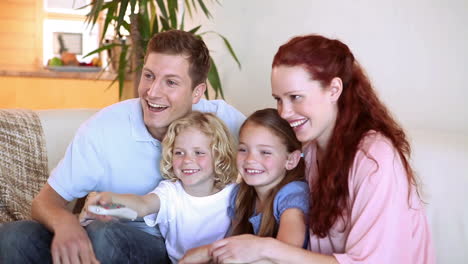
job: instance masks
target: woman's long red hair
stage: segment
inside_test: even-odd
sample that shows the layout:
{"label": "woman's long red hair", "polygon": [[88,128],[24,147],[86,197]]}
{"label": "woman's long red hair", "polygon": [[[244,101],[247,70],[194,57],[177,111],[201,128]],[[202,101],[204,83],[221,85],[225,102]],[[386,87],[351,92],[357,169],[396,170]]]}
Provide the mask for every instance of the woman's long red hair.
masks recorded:
{"label": "woman's long red hair", "polygon": [[338,77],[343,81],[343,90],[338,102],[338,113],[334,129],[324,157],[324,164],[320,166],[318,179],[313,183],[310,196],[311,201],[310,216],[310,227],[313,233],[320,237],[325,237],[338,218],[347,219],[345,213],[349,209],[347,201],[349,196],[348,182],[349,172],[360,142],[367,132],[373,129],[388,138],[398,152],[407,174],[407,178],[410,185],[416,185],[416,180],[409,162],[411,149],[403,129],[397,123],[383,104],[378,98],[369,80],[357,62],[349,49],[344,43],[317,35],[308,35],[294,38],[280,47],[274,58],[272,68],[280,65],[289,66],[300,66],[307,70],[313,79],[319,81],[323,87],[327,87],[333,78]]}

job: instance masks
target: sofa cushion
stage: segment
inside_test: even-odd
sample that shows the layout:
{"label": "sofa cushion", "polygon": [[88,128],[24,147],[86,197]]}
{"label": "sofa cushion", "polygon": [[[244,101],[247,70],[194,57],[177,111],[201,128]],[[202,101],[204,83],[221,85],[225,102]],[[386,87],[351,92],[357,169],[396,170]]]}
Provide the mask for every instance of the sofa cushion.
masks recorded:
{"label": "sofa cushion", "polygon": [[48,165],[49,171],[55,168],[64,155],[67,147],[72,140],[76,131],[81,124],[100,109],[52,109],[50,110],[39,110],[35,111],[41,121],[44,135],[47,152]]}
{"label": "sofa cushion", "polygon": [[40,121],[37,115],[31,110],[12,110],[0,110],[0,223],[16,220],[30,219],[30,210],[32,201],[46,181],[48,174],[47,157],[43,133]]}

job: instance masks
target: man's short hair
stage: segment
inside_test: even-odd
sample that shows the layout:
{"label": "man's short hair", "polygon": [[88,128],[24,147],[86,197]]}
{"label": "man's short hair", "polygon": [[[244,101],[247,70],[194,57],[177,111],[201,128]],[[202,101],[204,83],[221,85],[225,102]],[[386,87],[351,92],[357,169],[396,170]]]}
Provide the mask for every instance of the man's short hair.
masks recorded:
{"label": "man's short hair", "polygon": [[159,53],[173,55],[180,55],[187,56],[189,63],[189,73],[192,83],[192,88],[194,88],[198,85],[206,82],[207,77],[210,66],[210,57],[209,52],[203,40],[191,33],[179,30],[169,30],[157,34],[152,37],[148,44],[146,53],[145,60],[150,53]]}

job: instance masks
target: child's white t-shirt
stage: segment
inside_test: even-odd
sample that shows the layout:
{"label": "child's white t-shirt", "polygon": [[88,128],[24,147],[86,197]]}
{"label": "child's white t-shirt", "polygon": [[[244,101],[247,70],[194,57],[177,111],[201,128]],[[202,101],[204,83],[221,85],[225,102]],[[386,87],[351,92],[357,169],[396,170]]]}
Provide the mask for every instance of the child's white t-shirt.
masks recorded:
{"label": "child's white t-shirt", "polygon": [[227,185],[224,189],[213,195],[202,197],[195,197],[186,193],[179,181],[174,182],[166,180],[160,182],[156,189],[151,192],[159,196],[161,203],[159,213],[145,216],[144,219],[147,225],[152,226],[158,224],[162,235],[165,239],[166,249],[172,263],[178,263],[178,260],[183,257],[186,251],[196,247],[212,243],[220,239],[224,238],[229,228],[231,221],[227,214],[227,210],[230,194],[235,184]]}

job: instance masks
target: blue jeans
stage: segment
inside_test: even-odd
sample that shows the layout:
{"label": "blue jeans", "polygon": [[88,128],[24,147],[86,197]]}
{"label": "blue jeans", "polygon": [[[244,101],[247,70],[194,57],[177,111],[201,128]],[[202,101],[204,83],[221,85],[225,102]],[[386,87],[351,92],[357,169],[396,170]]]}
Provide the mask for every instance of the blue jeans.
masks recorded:
{"label": "blue jeans", "polygon": [[[98,260],[102,263],[170,263],[166,250],[163,238],[149,234],[127,224],[118,222],[106,222],[95,221],[86,227],[89,237],[92,243],[95,254]],[[42,225],[34,221],[18,221],[4,224],[0,226],[0,263],[52,263],[52,259],[50,250],[53,234]]]}

